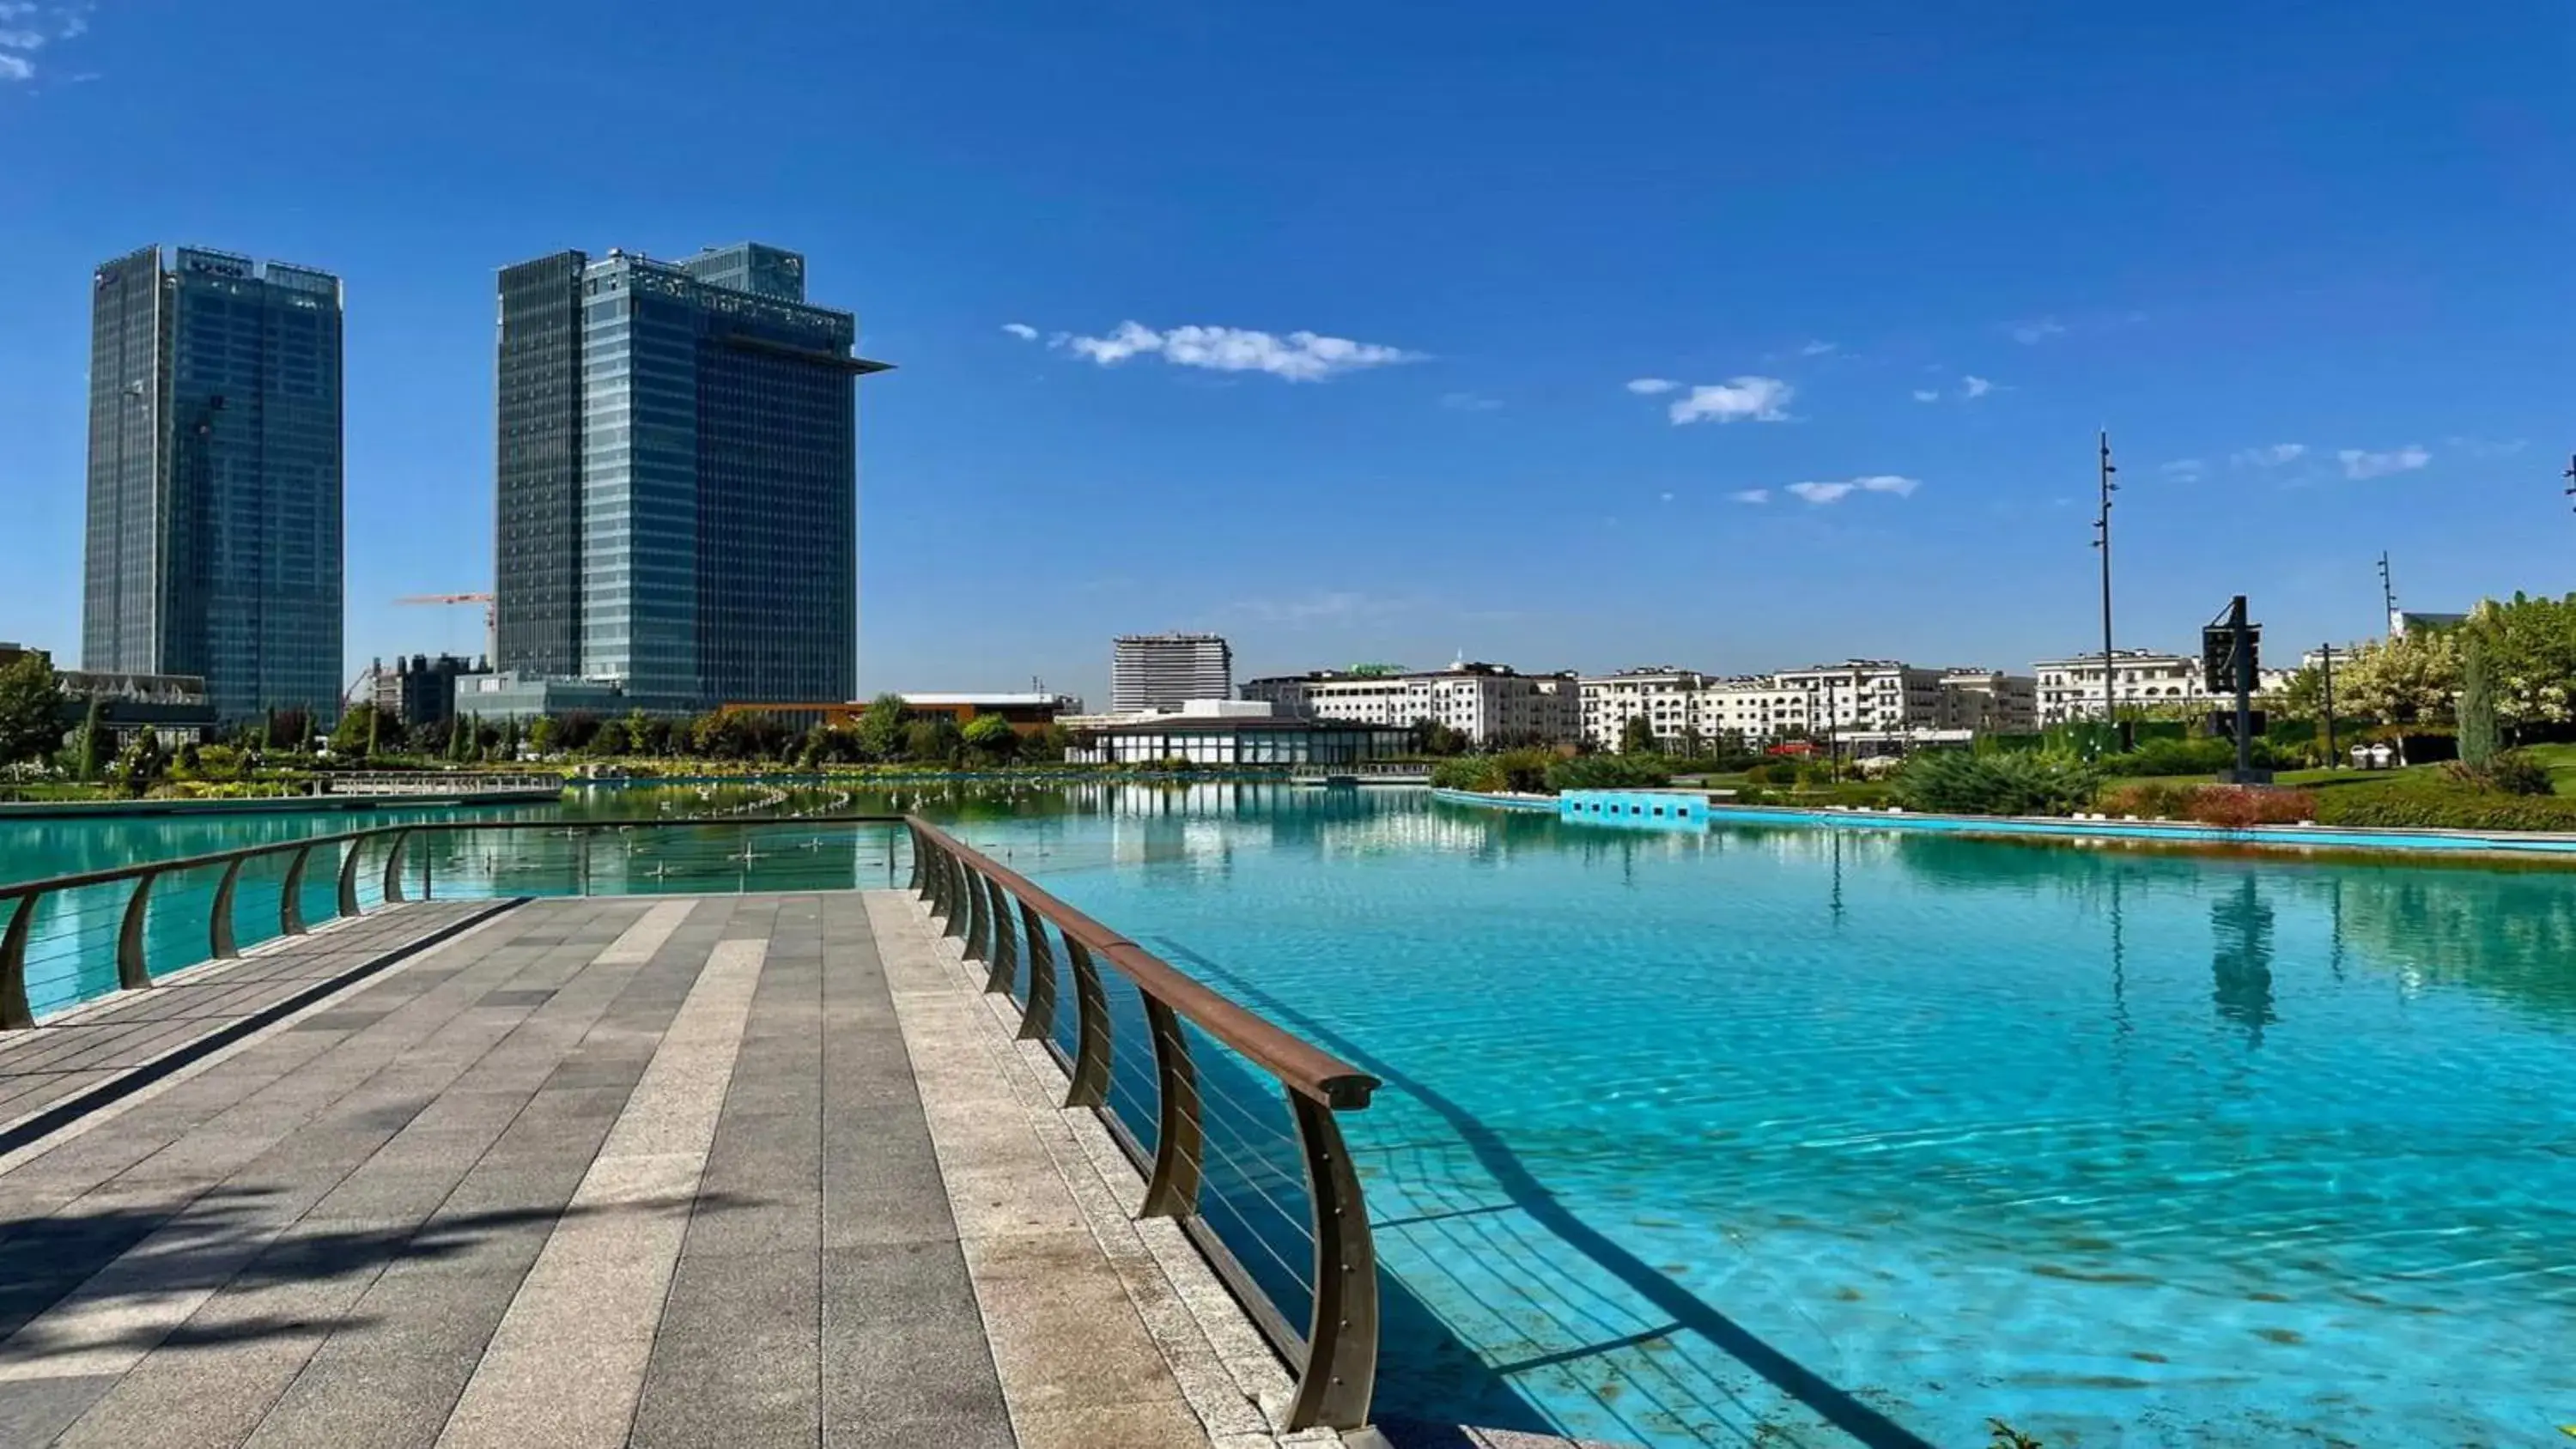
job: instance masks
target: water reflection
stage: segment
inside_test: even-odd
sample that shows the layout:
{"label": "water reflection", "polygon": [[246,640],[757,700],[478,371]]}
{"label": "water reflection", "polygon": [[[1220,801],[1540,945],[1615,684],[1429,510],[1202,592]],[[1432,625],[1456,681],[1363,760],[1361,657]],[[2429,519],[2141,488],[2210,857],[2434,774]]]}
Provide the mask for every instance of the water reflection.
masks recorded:
{"label": "water reflection", "polygon": [[2243,1027],[2249,1046],[2261,1046],[2264,1028],[2278,1021],[2273,1004],[2273,957],[2274,911],[2260,894],[2253,874],[2242,875],[2236,888],[2211,904],[2213,1001],[2220,1019]]}

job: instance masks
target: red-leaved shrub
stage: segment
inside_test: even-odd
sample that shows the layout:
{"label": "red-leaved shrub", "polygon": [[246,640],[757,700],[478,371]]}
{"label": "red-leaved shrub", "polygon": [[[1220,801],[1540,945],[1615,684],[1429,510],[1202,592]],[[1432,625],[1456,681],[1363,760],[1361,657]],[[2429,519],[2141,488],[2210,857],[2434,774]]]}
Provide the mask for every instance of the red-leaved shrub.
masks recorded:
{"label": "red-leaved shrub", "polygon": [[2206,825],[2234,829],[2267,824],[2294,824],[2315,819],[2316,801],[2308,790],[2222,785],[2208,785],[2194,790],[2186,808],[2188,818]]}

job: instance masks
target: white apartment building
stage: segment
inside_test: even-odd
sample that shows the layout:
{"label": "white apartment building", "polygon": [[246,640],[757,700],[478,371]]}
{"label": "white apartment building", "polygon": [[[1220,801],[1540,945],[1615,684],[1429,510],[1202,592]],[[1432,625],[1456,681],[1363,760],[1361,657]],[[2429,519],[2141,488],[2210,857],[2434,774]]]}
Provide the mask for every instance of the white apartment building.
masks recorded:
{"label": "white apartment building", "polygon": [[1772,676],[1775,686],[1805,691],[1810,697],[1810,726],[1816,730],[1900,732],[1939,726],[1943,671],[1884,660],[1854,660],[1782,672]]}
{"label": "white apartment building", "polygon": [[1808,689],[1786,686],[1769,677],[1756,676],[1713,681],[1695,696],[1695,730],[1710,740],[1733,737],[1750,744],[1764,743],[1786,735],[1807,733],[1811,727],[1811,711],[1816,701]]}
{"label": "white apartment building", "polygon": [[2031,676],[2015,676],[1977,667],[1947,670],[1941,675],[1938,728],[1967,730],[1977,733],[2030,733],[2039,730],[2038,680]]}
{"label": "white apartment building", "polygon": [[1522,676],[1506,666],[1462,662],[1440,671],[1397,673],[1348,673],[1329,671],[1252,680],[1244,686],[1245,698],[1270,701],[1281,712],[1319,720],[1402,728],[1427,720],[1455,730],[1479,747],[1526,742],[1549,743],[1574,740],[1580,725],[1578,695],[1571,675]]}
{"label": "white apartment building", "polygon": [[1233,695],[1230,648],[1224,638],[1213,634],[1170,633],[1151,635],[1121,636],[1114,639],[1110,712],[1116,714],[1178,709],[1187,700],[1226,700]]}
{"label": "white apartment building", "polygon": [[1628,669],[1604,676],[1589,676],[1578,679],[1582,738],[1603,750],[1617,750],[1629,718],[1643,716],[1649,721],[1659,742],[1676,744],[1697,727],[1698,698],[1711,681],[1700,672],[1666,667]]}
{"label": "white apartment building", "polygon": [[[2115,650],[2112,655],[2111,689],[2117,706],[2206,706],[2217,702],[2204,686],[2198,657],[2143,650]],[[2043,727],[2082,718],[2101,719],[2104,703],[2104,656],[2098,653],[2035,663],[2038,685],[2038,721]]]}

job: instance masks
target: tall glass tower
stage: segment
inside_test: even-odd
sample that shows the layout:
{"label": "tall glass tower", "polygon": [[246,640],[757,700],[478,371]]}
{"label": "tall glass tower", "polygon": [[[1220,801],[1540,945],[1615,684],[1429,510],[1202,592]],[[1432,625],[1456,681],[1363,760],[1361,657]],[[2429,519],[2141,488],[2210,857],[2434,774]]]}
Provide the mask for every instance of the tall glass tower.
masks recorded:
{"label": "tall glass tower", "polygon": [[94,276],[82,661],[88,670],[201,676],[220,719],[243,720],[272,707],[302,707],[325,719],[337,713],[343,641],[342,297],[340,280],[324,272],[202,249],[178,248],[169,266],[157,245],[101,265]]}
{"label": "tall glass tower", "polygon": [[855,691],[857,639],[856,377],[887,366],[853,357],[854,316],[805,302],[803,257],[774,247],[741,243],[670,264],[615,250],[599,261],[568,251],[503,269],[500,279],[496,573],[499,667],[524,673],[619,681],[636,707],[668,713],[730,703],[847,701]]}

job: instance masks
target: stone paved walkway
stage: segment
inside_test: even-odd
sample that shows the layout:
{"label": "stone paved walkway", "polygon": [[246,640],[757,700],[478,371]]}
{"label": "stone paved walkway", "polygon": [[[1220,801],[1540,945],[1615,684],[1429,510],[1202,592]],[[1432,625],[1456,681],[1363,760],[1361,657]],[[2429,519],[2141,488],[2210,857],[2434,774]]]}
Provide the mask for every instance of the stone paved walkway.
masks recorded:
{"label": "stone paved walkway", "polygon": [[[988,1337],[863,896],[837,895],[548,901],[514,909],[0,1160],[0,1445],[159,1446],[993,1446],[1100,1443],[1078,1419],[1016,1419]],[[1105,1263],[1062,1265],[1061,1291],[1082,1296]]]}
{"label": "stone paved walkway", "polygon": [[150,991],[117,994],[46,1022],[32,1031],[0,1033],[0,1152],[47,1129],[50,1122],[141,1084],[141,1078],[276,1019],[352,973],[449,935],[502,907],[492,900],[406,904],[331,923],[313,934],[272,939],[239,958],[174,974]]}

